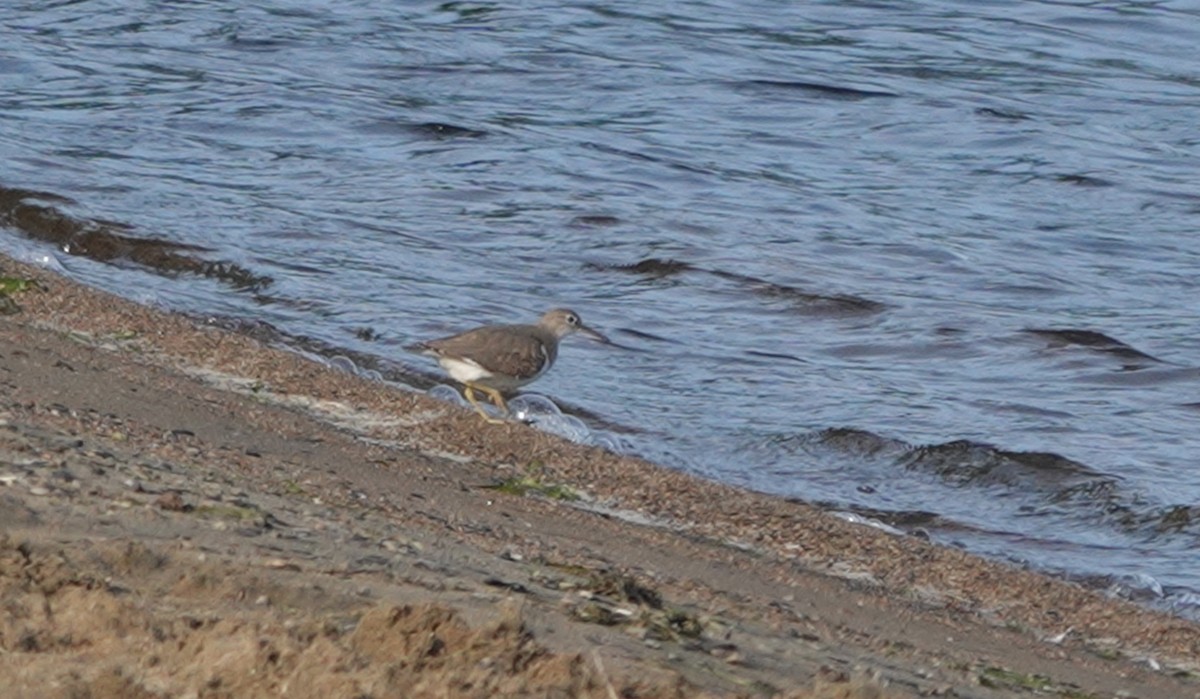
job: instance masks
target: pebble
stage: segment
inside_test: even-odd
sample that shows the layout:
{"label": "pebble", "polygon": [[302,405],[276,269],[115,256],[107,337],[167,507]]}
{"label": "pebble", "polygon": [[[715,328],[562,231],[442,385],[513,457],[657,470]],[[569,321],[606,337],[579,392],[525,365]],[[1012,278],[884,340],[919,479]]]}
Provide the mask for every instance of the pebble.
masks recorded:
{"label": "pebble", "polygon": [[161,494],[154,503],[161,509],[168,511],[182,512],[187,510],[188,508],[181,495],[177,492],[172,491]]}

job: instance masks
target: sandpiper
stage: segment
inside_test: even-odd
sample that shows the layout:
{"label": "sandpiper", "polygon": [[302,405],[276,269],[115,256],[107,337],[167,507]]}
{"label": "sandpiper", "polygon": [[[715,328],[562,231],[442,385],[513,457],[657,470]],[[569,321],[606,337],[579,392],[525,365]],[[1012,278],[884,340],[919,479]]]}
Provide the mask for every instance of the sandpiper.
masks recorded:
{"label": "sandpiper", "polygon": [[536,324],[483,326],[458,334],[413,345],[409,349],[434,357],[450,377],[463,384],[465,397],[487,422],[495,424],[504,422],[490,416],[476,400],[474,390],[483,391],[506,416],[510,412],[501,392],[513,390],[532,382],[549,370],[556,360],[559,341],[568,335],[578,332],[601,342],[610,343],[604,335],[584,325],[578,314],[568,309],[558,308],[544,313]]}

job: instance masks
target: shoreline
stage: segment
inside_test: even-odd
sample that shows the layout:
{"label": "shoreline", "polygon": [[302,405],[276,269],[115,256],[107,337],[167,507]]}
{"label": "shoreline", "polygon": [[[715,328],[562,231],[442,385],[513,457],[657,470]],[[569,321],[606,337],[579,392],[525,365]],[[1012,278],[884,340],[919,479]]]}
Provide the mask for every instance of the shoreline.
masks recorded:
{"label": "shoreline", "polygon": [[[851,523],[813,507],[700,479],[643,461],[581,446],[518,424],[487,425],[472,411],[330,369],[249,338],[141,306],[0,255],[0,276],[37,280],[37,287],[9,295],[20,309],[0,317],[0,451],[0,570],[5,599],[21,610],[0,627],[0,673],[23,696],[69,696],[80,688],[100,696],[257,695],[336,696],[406,690],[410,696],[439,696],[461,674],[475,678],[451,696],[772,696],[953,696],[1200,697],[1200,625],[961,551]],[[426,658],[396,670],[396,657],[414,653]],[[76,610],[73,616],[36,612],[41,608]],[[255,647],[265,637],[276,655]]]}

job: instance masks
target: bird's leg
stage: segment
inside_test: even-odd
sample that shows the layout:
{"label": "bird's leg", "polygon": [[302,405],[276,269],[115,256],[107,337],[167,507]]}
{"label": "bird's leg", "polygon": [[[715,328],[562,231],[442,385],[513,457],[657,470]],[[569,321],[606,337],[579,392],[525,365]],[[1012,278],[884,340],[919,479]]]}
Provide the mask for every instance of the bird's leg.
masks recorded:
{"label": "bird's leg", "polygon": [[492,417],[484,409],[477,401],[473,389],[478,388],[491,396],[493,391],[484,387],[475,385],[468,383],[464,383],[464,396],[484,419],[487,422],[491,424],[503,424],[504,420]]}
{"label": "bird's leg", "polygon": [[482,386],[475,386],[478,388],[488,394],[494,404],[501,410],[504,415],[510,415],[511,411],[499,390]]}

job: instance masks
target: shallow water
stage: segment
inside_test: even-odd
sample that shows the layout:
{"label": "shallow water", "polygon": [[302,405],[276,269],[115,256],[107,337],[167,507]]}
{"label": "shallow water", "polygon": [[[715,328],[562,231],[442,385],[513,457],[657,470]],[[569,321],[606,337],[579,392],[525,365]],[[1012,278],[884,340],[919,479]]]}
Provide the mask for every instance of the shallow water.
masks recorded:
{"label": "shallow water", "polygon": [[481,3],[406,4],[401,8],[356,1],[317,11],[298,1],[263,4],[82,2],[30,3],[0,18],[0,222],[4,249],[29,257],[50,255],[73,276],[132,297],[235,324],[265,323],[303,347],[348,356],[426,389],[432,365],[400,347],[483,322],[525,322],[551,305],[569,305],[622,346],[612,349],[572,338],[536,389],[578,413],[602,441],[694,473],[860,513],[976,551],[1054,571],[1197,617],[1200,525],[1200,338],[1197,158],[1200,154],[1200,10],[1184,3],[754,2],[516,6]]}

